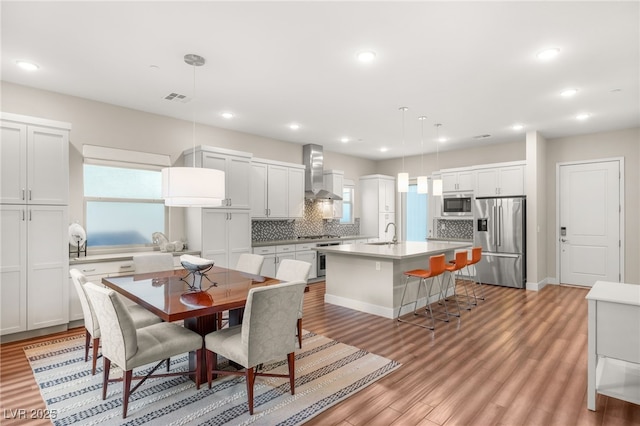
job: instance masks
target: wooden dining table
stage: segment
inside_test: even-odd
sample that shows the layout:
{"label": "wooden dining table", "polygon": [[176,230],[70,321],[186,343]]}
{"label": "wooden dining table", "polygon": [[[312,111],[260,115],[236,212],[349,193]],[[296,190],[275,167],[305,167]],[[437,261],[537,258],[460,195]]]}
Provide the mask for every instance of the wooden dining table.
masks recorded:
{"label": "wooden dining table", "polygon": [[[200,280],[184,269],[103,278],[101,283],[152,312],[165,321],[170,322],[184,320],[184,326],[203,336],[217,329],[217,314],[229,310],[229,325],[241,324],[242,314],[250,289],[280,283],[277,279],[249,274],[235,270],[214,266]],[[204,352],[201,359],[196,360],[196,352],[189,352],[189,370],[195,372],[196,362],[200,362],[205,365]],[[206,380],[206,368],[201,368],[201,384]],[[201,280],[200,288],[192,287]]]}

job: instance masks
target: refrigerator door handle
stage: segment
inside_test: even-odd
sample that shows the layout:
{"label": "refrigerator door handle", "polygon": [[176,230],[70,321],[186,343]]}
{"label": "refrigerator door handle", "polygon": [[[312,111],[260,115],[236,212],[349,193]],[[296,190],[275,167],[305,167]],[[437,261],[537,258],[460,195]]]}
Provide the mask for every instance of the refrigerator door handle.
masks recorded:
{"label": "refrigerator door handle", "polygon": [[495,206],[493,206],[493,215],[492,219],[493,227],[492,225],[493,231],[493,239],[497,244],[497,207]]}
{"label": "refrigerator door handle", "polygon": [[522,256],[521,254],[517,254],[499,253],[488,253],[484,252],[483,251],[482,256],[493,257],[512,258],[517,258]]}
{"label": "refrigerator door handle", "polygon": [[501,204],[498,208],[498,216],[499,214],[498,223],[498,246],[502,246],[502,240],[503,220],[503,208]]}

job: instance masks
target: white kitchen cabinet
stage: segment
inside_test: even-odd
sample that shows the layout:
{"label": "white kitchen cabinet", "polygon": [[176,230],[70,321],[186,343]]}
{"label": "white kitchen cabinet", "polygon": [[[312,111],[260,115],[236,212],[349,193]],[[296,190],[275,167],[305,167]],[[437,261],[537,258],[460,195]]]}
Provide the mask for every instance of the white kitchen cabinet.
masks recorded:
{"label": "white kitchen cabinet", "polygon": [[68,205],[69,183],[68,161],[69,157],[69,124],[5,113],[0,113],[0,130],[0,203],[13,204]]}
{"label": "white kitchen cabinet", "polygon": [[376,236],[381,239],[385,239],[384,230],[389,222],[395,222],[395,178],[383,175],[369,175],[360,177],[359,183],[361,207],[361,213],[360,230],[361,234]]}
{"label": "white kitchen cabinet", "polygon": [[[250,209],[251,190],[250,181],[247,177],[251,174],[251,162],[252,154],[243,152],[207,146],[200,146],[195,148],[195,166],[213,169],[220,170],[225,172],[225,199],[220,207],[213,207],[220,209],[226,209],[230,208],[239,209]],[[193,166],[193,161],[194,149],[183,151],[184,159],[184,165],[187,167]]]}
{"label": "white kitchen cabinet", "polygon": [[480,168],[476,170],[476,186],[475,197],[508,196],[518,196],[525,195],[525,165],[510,165],[508,166],[486,168]]}
{"label": "white kitchen cabinet", "polygon": [[24,205],[0,205],[1,219],[0,224],[2,233],[0,259],[0,306],[1,323],[0,335],[64,324],[68,322],[69,299],[68,286],[68,246],[68,206]]}
{"label": "white kitchen cabinet", "polygon": [[443,192],[473,192],[475,184],[474,173],[472,170],[455,171],[449,171],[443,170],[441,174],[441,178],[443,182]]}
{"label": "white kitchen cabinet", "polygon": [[201,252],[201,257],[215,261],[215,265],[223,267],[234,268],[241,253],[251,253],[251,220],[249,210],[233,209],[224,210],[213,208],[197,208],[193,207],[187,209],[187,227],[188,245],[190,250],[196,250]]}
{"label": "white kitchen cabinet", "polygon": [[287,244],[267,246],[257,247],[253,247],[253,253],[264,256],[263,266],[261,270],[261,275],[269,277],[275,277],[280,263],[285,259],[295,259],[305,261],[311,263],[312,267],[309,278],[317,278],[317,253],[310,249],[316,246],[316,243],[302,243],[298,244]]}
{"label": "white kitchen cabinet", "polygon": [[308,250],[306,251],[296,251],[295,255],[295,259],[307,262],[311,264],[311,267],[308,279],[313,279],[317,278],[317,251]]}
{"label": "white kitchen cabinet", "polygon": [[251,176],[250,183],[252,191],[251,206],[251,214],[253,219],[281,219],[298,218],[303,216],[304,202],[304,166],[266,160],[254,159],[251,165]]}
{"label": "white kitchen cabinet", "polygon": [[[344,171],[336,170],[326,170],[323,172],[324,182],[324,189],[342,197],[344,184]],[[343,212],[343,202],[340,200],[333,200],[325,203],[323,207],[323,218],[327,219],[336,218],[342,218]]]}

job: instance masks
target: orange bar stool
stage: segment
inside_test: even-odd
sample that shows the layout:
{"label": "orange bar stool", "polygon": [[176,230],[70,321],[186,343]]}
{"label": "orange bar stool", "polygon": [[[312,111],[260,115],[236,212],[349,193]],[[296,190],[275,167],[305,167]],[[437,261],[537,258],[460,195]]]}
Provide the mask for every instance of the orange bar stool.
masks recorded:
{"label": "orange bar stool", "polygon": [[[429,270],[417,269],[404,272],[405,277],[405,284],[400,306],[398,310],[397,321],[406,323],[433,330],[435,329],[435,322],[432,310],[429,302],[429,298],[434,279],[443,274],[446,267],[445,255],[431,256],[429,260]],[[413,302],[404,303],[408,283],[411,278],[419,278],[419,283],[414,304],[414,315],[419,315],[417,308],[417,304],[422,284],[426,292],[426,300],[425,315],[427,311],[431,320],[431,326],[416,323],[401,319],[400,314],[403,306],[411,304]]]}
{"label": "orange bar stool", "polygon": [[[469,295],[466,285],[461,285],[464,289],[465,294],[461,295],[457,293],[458,281],[457,276],[461,274],[462,269],[466,267],[468,263],[468,255],[466,250],[455,253],[455,259],[450,261],[448,266],[444,269],[449,272],[448,277],[449,279],[446,288],[449,289],[449,282],[451,282],[453,286],[453,292],[452,297],[455,299],[458,310],[460,313],[460,306],[459,299],[463,298],[466,302],[465,310],[471,310],[472,306],[475,302],[475,298],[472,299]],[[445,301],[446,299],[446,293],[445,296]],[[462,280],[460,280],[461,284]]]}
{"label": "orange bar stool", "polygon": [[[477,270],[474,266],[474,272],[475,273],[471,274],[470,266],[475,265],[481,260],[482,256],[482,247],[472,247],[471,258],[467,260],[467,272],[469,277],[473,277],[473,284],[474,282],[473,291],[474,297],[477,305],[477,299],[485,301],[484,289],[481,283],[478,278]],[[480,296],[476,296],[476,290],[475,292],[476,284],[479,290]]]}

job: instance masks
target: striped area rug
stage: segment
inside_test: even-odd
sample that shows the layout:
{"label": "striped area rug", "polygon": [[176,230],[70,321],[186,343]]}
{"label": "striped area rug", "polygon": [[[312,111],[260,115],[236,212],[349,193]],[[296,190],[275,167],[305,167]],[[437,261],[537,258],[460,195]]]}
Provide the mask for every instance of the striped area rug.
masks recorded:
{"label": "striped area rug", "polygon": [[[208,389],[206,383],[197,391],[194,383],[182,376],[147,380],[130,398],[127,418],[122,420],[122,382],[109,384],[107,399],[102,401],[102,359],[98,360],[99,369],[93,377],[90,370],[91,360],[84,362],[84,337],[61,339],[30,346],[24,348],[42,395],[55,425],[140,425],[144,424],[181,425],[296,425],[301,424],[391,372],[401,365],[396,362],[305,330],[302,350],[296,351],[296,395],[291,395],[287,379],[260,377],[256,379],[254,415],[250,417],[246,401],[246,384],[243,376],[224,376],[212,382],[212,389]],[[287,364],[284,360],[264,365],[263,370],[286,374]],[[172,370],[187,370],[187,355],[172,360]],[[112,378],[119,377],[121,372],[114,368],[111,373]],[[138,375],[144,369],[136,369]]]}

